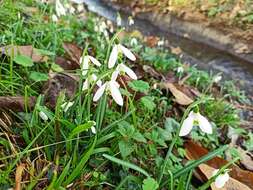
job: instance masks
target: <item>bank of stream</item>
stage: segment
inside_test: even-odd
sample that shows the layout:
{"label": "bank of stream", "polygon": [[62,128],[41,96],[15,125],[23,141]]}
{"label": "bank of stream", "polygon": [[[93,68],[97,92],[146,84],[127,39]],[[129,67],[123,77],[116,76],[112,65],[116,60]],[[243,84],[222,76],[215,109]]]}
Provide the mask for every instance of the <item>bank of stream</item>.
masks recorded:
{"label": "bank of stream", "polygon": [[[217,73],[221,72],[224,79],[232,80],[236,81],[239,87],[247,93],[250,97],[253,92],[253,64],[238,57],[232,55],[228,52],[220,50],[203,43],[196,42],[189,38],[184,38],[178,35],[172,33],[164,28],[158,27],[153,24],[146,19],[138,18],[134,18],[135,22],[133,26],[128,26],[128,20],[129,14],[125,12],[120,12],[122,20],[122,26],[126,27],[129,30],[139,30],[145,35],[157,36],[169,42],[167,48],[172,47],[178,47],[182,50],[181,59],[183,62],[195,65],[199,68]],[[110,5],[105,3],[100,0],[86,0],[85,3],[90,11],[93,12],[114,22],[116,22],[118,12],[115,8]]]}

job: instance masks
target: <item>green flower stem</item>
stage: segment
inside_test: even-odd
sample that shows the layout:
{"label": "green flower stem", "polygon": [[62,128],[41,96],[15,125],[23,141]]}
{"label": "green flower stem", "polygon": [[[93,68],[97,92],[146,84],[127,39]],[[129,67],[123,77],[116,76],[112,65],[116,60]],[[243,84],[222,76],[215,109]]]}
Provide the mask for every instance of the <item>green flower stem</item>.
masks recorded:
{"label": "green flower stem", "polygon": [[184,114],[180,123],[180,126],[176,134],[175,139],[174,137],[167,152],[164,163],[161,168],[160,174],[158,178],[158,184],[160,184],[162,180],[166,167],[168,163],[169,158],[171,155],[171,151],[172,153],[173,148],[177,141],[179,137],[180,130],[182,126],[183,122],[186,118],[192,109],[198,105],[210,99],[209,97],[201,97],[200,99],[193,103],[189,106],[188,107],[184,113]]}

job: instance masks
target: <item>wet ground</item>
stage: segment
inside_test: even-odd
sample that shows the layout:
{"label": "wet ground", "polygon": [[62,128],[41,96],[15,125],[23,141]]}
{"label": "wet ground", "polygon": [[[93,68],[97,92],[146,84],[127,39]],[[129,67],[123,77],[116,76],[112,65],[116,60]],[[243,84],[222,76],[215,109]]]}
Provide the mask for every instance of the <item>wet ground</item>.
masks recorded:
{"label": "wet ground", "polygon": [[[169,46],[177,47],[181,48],[183,52],[181,58],[182,62],[190,63],[191,65],[195,65],[199,68],[203,69],[217,73],[222,72],[225,79],[232,79],[238,82],[236,84],[240,84],[240,88],[245,90],[250,97],[253,93],[253,64],[242,60],[234,56],[206,45],[195,42],[189,39],[183,38],[173,34],[169,33],[160,28],[158,28],[153,25],[145,20],[139,19],[135,19],[135,24],[129,28],[128,23],[128,17],[130,16],[124,13],[120,13],[122,20],[122,25],[131,30],[139,30],[145,35],[157,36],[169,42]],[[100,1],[102,0],[85,0],[85,3],[90,11],[95,13],[112,21],[115,22],[117,17],[117,11],[105,4]]]}

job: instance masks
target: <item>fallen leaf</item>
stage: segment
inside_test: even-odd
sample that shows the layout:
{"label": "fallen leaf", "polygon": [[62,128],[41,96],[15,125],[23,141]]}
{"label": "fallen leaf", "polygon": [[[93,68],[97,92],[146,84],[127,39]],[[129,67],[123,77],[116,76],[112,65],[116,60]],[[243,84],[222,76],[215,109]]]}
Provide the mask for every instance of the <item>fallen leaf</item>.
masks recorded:
{"label": "fallen leaf", "polygon": [[11,56],[16,57],[18,55],[26,56],[30,58],[34,62],[44,62],[48,60],[48,57],[39,53],[37,50],[30,45],[25,46],[21,46],[7,45],[9,46],[0,47],[1,51],[1,54],[3,54],[10,57]]}
{"label": "fallen leaf", "polygon": [[170,91],[176,99],[175,100],[178,104],[183,105],[189,105],[194,102],[193,101],[191,98],[181,91],[172,83],[166,82],[168,83],[161,83],[161,86],[165,88],[170,90]]}
{"label": "fallen leaf", "polygon": [[144,37],[144,42],[148,45],[146,46],[153,47],[157,46],[158,40],[159,42],[159,37],[151,36],[146,36],[148,37]]}
{"label": "fallen leaf", "polygon": [[75,61],[72,61],[62,57],[56,57],[55,62],[55,63],[61,67],[62,69],[67,70],[73,70],[78,69],[80,68],[80,64]]}
{"label": "fallen leaf", "polygon": [[160,79],[163,78],[164,80],[164,76],[158,72],[152,67],[148,65],[143,65],[143,67],[142,67],[145,72],[146,73],[152,77],[156,79]]}
{"label": "fallen leaf", "polygon": [[72,43],[65,42],[64,44],[63,42],[63,47],[67,54],[70,60],[75,62],[75,63],[79,65],[79,62],[82,55],[82,49],[77,46],[76,44]]}
{"label": "fallen leaf", "polygon": [[77,87],[77,83],[78,79],[71,75],[66,73],[49,73],[49,79],[43,88],[43,93],[45,96],[45,101],[47,106],[53,109],[54,108],[55,108],[58,96],[59,96],[60,92],[65,91],[66,96],[69,98],[73,97],[76,91]]}
{"label": "fallen leaf", "polygon": [[25,168],[25,164],[21,164],[17,166],[15,177],[15,190],[21,190],[22,175]]}
{"label": "fallen leaf", "polygon": [[174,55],[178,55],[182,53],[182,49],[179,47],[170,47],[171,51],[171,53],[176,54]]}
{"label": "fallen leaf", "polygon": [[[230,167],[231,171],[229,173],[230,177],[231,177],[253,189],[253,173],[242,169],[237,166],[234,165]],[[208,150],[194,142],[190,140],[189,140],[184,143],[184,146],[186,150],[186,158],[190,160],[196,160],[205,155],[208,154]],[[220,169],[220,168],[228,163],[229,162],[220,157],[214,157],[214,158],[204,163],[211,167],[216,169]],[[197,169],[198,176],[202,177],[201,176],[201,174],[200,174]],[[203,180],[203,178],[200,178],[200,180]]]}
{"label": "fallen leaf", "polygon": [[[0,98],[0,108],[5,110],[20,111],[24,111],[25,109],[25,97],[21,96],[3,96],[1,97]],[[36,98],[34,97],[29,97],[28,100],[27,105],[29,109],[33,108],[35,104],[36,100]]]}
{"label": "fallen leaf", "polygon": [[[251,190],[251,188],[250,188],[246,185],[231,177],[230,177],[228,181],[226,183],[222,188],[217,188],[214,184],[213,182],[211,185],[211,189],[214,190]],[[216,169],[207,165],[208,164],[201,164],[198,166],[201,171],[209,180],[212,177],[213,173]]]}

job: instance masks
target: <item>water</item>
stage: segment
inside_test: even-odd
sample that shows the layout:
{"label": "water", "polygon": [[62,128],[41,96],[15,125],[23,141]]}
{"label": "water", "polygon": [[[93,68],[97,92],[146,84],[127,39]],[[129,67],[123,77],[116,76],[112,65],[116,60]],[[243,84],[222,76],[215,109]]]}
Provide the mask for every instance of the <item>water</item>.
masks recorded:
{"label": "water", "polygon": [[[228,79],[232,79],[238,82],[236,83],[240,85],[241,89],[244,89],[249,95],[253,93],[253,64],[247,62],[228,54],[225,52],[216,49],[209,46],[192,41],[193,40],[183,38],[164,30],[156,27],[149,22],[145,20],[141,19],[135,19],[135,24],[129,28],[128,23],[128,17],[130,16],[124,13],[120,13],[122,20],[122,25],[131,30],[137,30],[141,31],[144,35],[148,35],[157,36],[164,39],[169,41],[169,45],[175,47],[180,47],[183,51],[181,59],[184,62],[189,63],[192,65],[196,65],[198,68],[203,69],[217,73],[222,72],[223,78]],[[112,21],[115,22],[117,17],[117,11],[116,11],[99,0],[85,0],[84,2],[88,7],[90,11],[95,13]]]}

